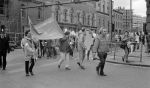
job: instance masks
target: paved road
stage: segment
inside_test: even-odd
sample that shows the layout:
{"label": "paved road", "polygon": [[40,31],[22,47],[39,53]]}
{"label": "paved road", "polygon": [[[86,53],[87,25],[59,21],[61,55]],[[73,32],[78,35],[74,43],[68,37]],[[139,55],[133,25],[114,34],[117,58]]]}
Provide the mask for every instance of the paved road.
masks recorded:
{"label": "paved road", "polygon": [[96,66],[98,62],[96,61],[85,61],[86,70],[82,70],[76,65],[76,61],[75,60],[71,60],[71,69],[70,71],[66,71],[63,66],[59,70],[57,67],[57,59],[53,60],[54,59],[42,59],[37,61],[34,69],[35,75],[31,77],[26,77],[24,73],[24,68],[23,55],[20,51],[16,51],[11,53],[8,57],[8,63],[7,70],[5,71],[1,71],[0,74],[0,88],[149,88],[150,86],[150,75],[149,77],[150,72],[150,68],[138,67],[123,65],[119,65],[108,63],[106,63],[105,72],[108,76],[104,77],[98,76],[97,75],[95,71],[95,66]]}

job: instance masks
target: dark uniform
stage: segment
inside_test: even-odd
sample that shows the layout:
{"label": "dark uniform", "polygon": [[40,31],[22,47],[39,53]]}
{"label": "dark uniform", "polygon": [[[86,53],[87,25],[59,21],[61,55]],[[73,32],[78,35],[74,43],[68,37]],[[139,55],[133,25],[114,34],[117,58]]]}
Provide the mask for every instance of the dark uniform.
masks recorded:
{"label": "dark uniform", "polygon": [[9,36],[5,34],[4,29],[1,29],[0,36],[0,69],[1,67],[4,71],[5,70],[7,62],[6,61],[7,52],[9,52]]}

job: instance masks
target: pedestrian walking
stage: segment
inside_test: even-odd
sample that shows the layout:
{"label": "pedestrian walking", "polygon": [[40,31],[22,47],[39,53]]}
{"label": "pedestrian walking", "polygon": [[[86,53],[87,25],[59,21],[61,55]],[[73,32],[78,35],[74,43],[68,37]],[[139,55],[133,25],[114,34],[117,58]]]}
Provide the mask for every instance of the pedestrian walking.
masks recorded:
{"label": "pedestrian walking", "polygon": [[83,66],[83,62],[85,58],[85,52],[86,54],[85,50],[86,52],[86,47],[84,41],[85,43],[85,38],[86,34],[85,29],[81,29],[83,30],[80,30],[78,40],[78,47],[79,59],[77,63],[78,64],[80,68],[84,70],[86,68]]}
{"label": "pedestrian walking", "polygon": [[108,51],[109,53],[109,45],[110,41],[109,40],[109,36],[107,36],[107,30],[105,29],[101,29],[100,33],[101,31],[100,36],[99,34],[95,40],[93,47],[93,57],[95,58],[97,52],[100,61],[97,67],[96,68],[97,74],[102,76],[106,76],[106,74],[104,74],[104,69],[105,63],[107,56]]}
{"label": "pedestrian walking", "polygon": [[130,32],[126,31],[123,37],[122,42],[123,44],[124,42],[124,47],[123,47],[125,54],[122,58],[122,60],[126,62],[127,64],[128,60],[128,57],[130,49],[129,48],[129,42],[131,38],[130,39],[129,33]]}
{"label": "pedestrian walking", "polygon": [[71,49],[70,45],[69,44],[69,36],[70,32],[66,31],[68,32],[65,32],[65,36],[64,37],[60,39],[60,47],[59,45],[60,53],[60,58],[58,66],[59,69],[61,65],[65,60],[66,62],[65,69],[67,70],[71,70],[69,66],[69,53]]}
{"label": "pedestrian walking", "polygon": [[[34,65],[35,63],[34,58],[35,48],[32,38],[30,31],[31,30],[27,30],[25,33],[25,36],[23,40],[22,38],[22,47],[24,51],[25,55],[25,70],[26,76],[30,76],[31,74],[33,76],[34,75],[33,70]],[[29,74],[30,72],[30,75]]]}
{"label": "pedestrian walking", "polygon": [[7,63],[6,59],[7,53],[11,52],[10,51],[9,42],[9,37],[5,32],[5,28],[3,27],[1,27],[0,34],[0,70],[2,67],[2,70],[5,70],[6,68]]}

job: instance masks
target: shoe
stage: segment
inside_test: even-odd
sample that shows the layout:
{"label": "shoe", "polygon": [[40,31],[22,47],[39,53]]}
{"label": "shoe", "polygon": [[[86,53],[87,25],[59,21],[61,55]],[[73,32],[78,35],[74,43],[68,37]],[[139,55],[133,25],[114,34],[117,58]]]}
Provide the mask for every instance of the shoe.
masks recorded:
{"label": "shoe", "polygon": [[29,73],[33,76],[35,74],[32,72]]}
{"label": "shoe", "polygon": [[66,70],[72,70],[68,67],[65,67]]}
{"label": "shoe", "polygon": [[85,67],[81,65],[80,66],[81,69],[85,70]]}
{"label": "shoe", "polygon": [[6,68],[1,69],[4,70],[6,70]]}
{"label": "shoe", "polygon": [[58,65],[59,70],[60,69],[60,65]]}
{"label": "shoe", "polygon": [[100,74],[100,76],[108,76],[105,74]]}
{"label": "shoe", "polygon": [[81,66],[79,62],[76,63],[80,66]]}
{"label": "shoe", "polygon": [[122,57],[122,61],[124,62],[124,57]]}
{"label": "shoe", "polygon": [[93,58],[93,60],[98,60],[98,58]]}
{"label": "shoe", "polygon": [[97,66],[96,69],[97,75],[101,75],[99,73],[99,68]]}
{"label": "shoe", "polygon": [[129,63],[128,59],[127,61],[126,59],[126,63]]}
{"label": "shoe", "polygon": [[26,74],[26,76],[31,76],[28,74]]}

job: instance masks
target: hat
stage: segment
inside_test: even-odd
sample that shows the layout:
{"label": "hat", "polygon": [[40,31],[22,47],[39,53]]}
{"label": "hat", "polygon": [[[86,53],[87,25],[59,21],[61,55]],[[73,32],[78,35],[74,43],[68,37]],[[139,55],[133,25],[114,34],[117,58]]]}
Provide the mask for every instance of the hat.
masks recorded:
{"label": "hat", "polygon": [[63,34],[68,35],[71,33],[68,31],[67,31]]}

